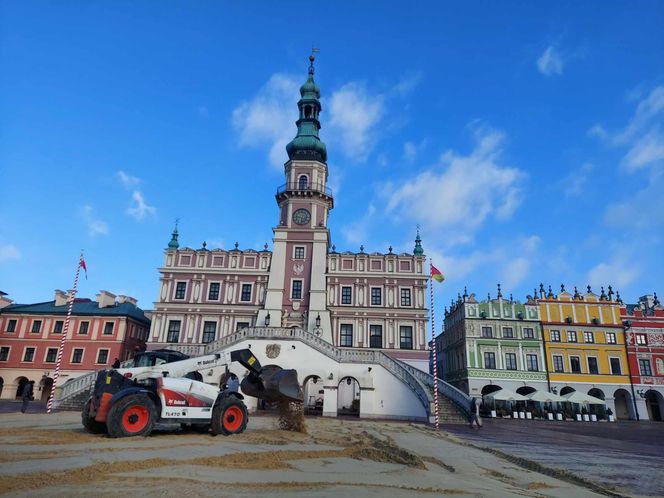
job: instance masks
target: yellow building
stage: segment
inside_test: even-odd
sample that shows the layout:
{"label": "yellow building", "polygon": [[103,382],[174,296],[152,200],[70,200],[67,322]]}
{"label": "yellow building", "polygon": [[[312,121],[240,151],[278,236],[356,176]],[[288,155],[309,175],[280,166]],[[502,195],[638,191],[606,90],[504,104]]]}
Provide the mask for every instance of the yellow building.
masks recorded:
{"label": "yellow building", "polygon": [[605,294],[603,287],[600,296],[593,293],[588,285],[588,293],[581,294],[574,287],[574,294],[567,293],[562,285],[560,295],[553,295],[550,286],[547,294],[541,285],[538,300],[543,332],[547,370],[552,391],[562,395],[577,391],[605,400],[606,408],[610,408],[618,419],[633,419],[635,414],[623,325],[620,316],[621,302],[609,285],[609,293]]}

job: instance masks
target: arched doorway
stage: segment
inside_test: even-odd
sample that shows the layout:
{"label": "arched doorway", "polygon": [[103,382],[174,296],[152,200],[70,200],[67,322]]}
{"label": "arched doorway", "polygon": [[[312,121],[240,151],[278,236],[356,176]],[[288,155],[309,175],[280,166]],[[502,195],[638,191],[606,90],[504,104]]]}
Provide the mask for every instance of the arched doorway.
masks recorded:
{"label": "arched doorway", "polygon": [[360,416],[360,386],[358,381],[352,377],[345,377],[340,380],[337,391],[337,414],[345,416]]}
{"label": "arched doorway", "polygon": [[0,399],[1,397],[4,385],[4,380],[1,376],[0,379]]}
{"label": "arched doorway", "polygon": [[[606,413],[606,405],[589,404],[588,407],[589,413],[595,415],[599,418],[603,419]],[[605,394],[601,389],[597,388],[593,388],[588,391],[588,395],[589,395],[602,400],[605,400]]]}
{"label": "arched doorway", "polygon": [[499,390],[503,388],[502,387],[497,385],[491,384],[484,386],[481,391],[482,396],[486,396],[484,395],[490,394]]}
{"label": "arched doorway", "polygon": [[562,396],[575,392],[575,389],[569,386],[566,386],[561,389],[560,394]]}
{"label": "arched doorway", "polygon": [[22,392],[25,385],[28,381],[29,380],[25,377],[23,376],[19,376],[15,381],[17,388],[15,395],[15,399],[20,399],[22,396]]}
{"label": "arched doorway", "polygon": [[[480,407],[482,413],[487,414],[493,410],[499,412],[498,407],[495,401],[490,398],[485,401],[484,396],[491,394],[502,389],[500,385],[490,384],[484,386],[481,391],[482,401]],[[503,407],[505,403],[501,402]],[[504,412],[507,413],[507,411]]]}
{"label": "arched doorway", "polygon": [[663,421],[664,411],[664,396],[660,393],[654,390],[650,390],[646,392],[645,398],[646,406],[648,411],[649,419],[652,421]]}
{"label": "arched doorway", "polygon": [[528,386],[522,386],[516,390],[517,393],[522,395],[525,396],[532,393],[536,391],[536,389],[532,387]]}
{"label": "arched doorway", "polygon": [[44,376],[40,382],[41,394],[41,398],[40,398],[42,402],[47,402],[51,392],[53,384],[53,379],[49,377]]}
{"label": "arched doorway", "polygon": [[305,378],[304,383],[304,411],[305,415],[322,415],[324,400],[324,395],[323,380],[318,376],[312,375]]}
{"label": "arched doorway", "polygon": [[615,415],[617,420],[623,420],[636,419],[635,415],[634,408],[631,396],[625,389],[617,389],[614,394],[615,411],[616,411]]}

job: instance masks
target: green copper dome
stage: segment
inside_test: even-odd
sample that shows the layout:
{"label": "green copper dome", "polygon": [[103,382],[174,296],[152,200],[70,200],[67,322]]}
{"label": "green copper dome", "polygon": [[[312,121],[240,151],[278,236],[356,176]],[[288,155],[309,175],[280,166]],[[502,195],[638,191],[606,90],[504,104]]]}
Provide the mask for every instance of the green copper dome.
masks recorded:
{"label": "green copper dome", "polygon": [[416,256],[421,256],[425,254],[421,245],[421,240],[420,235],[418,229],[417,234],[415,241],[415,247],[413,253]]}
{"label": "green copper dome", "polygon": [[172,251],[177,250],[179,247],[178,237],[177,220],[176,223],[173,233],[172,231],[172,237],[168,244],[167,250]]}

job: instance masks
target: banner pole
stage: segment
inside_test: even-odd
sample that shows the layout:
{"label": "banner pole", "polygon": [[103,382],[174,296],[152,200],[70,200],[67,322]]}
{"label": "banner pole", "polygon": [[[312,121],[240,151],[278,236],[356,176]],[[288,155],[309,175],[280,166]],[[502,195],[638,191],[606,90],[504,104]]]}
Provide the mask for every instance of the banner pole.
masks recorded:
{"label": "banner pole", "polygon": [[430,260],[430,281],[431,313],[432,344],[433,354],[433,364],[434,386],[434,400],[435,428],[437,432],[439,429],[439,414],[438,391],[438,379],[437,356],[435,337],[435,323],[434,302],[433,279],[432,277],[433,273],[433,266]]}

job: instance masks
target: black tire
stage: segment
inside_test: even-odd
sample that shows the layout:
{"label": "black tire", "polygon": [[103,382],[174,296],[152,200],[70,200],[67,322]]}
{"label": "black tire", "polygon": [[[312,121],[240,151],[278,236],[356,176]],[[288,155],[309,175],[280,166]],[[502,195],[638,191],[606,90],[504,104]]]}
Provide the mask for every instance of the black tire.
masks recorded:
{"label": "black tire", "polygon": [[212,435],[222,434],[225,435],[238,434],[245,431],[248,421],[248,412],[246,407],[242,401],[234,396],[218,397],[212,412],[211,429]]}
{"label": "black tire", "polygon": [[154,426],[156,415],[156,411],[154,403],[147,395],[141,394],[131,394],[120,400],[112,406],[108,413],[107,421],[108,433],[112,438],[139,436],[148,436],[151,432]]}
{"label": "black tire", "polygon": [[107,433],[107,427],[105,423],[96,421],[94,418],[89,415],[90,410],[90,406],[92,402],[91,397],[85,402],[82,414],[82,423],[86,431],[92,434],[103,434]]}

